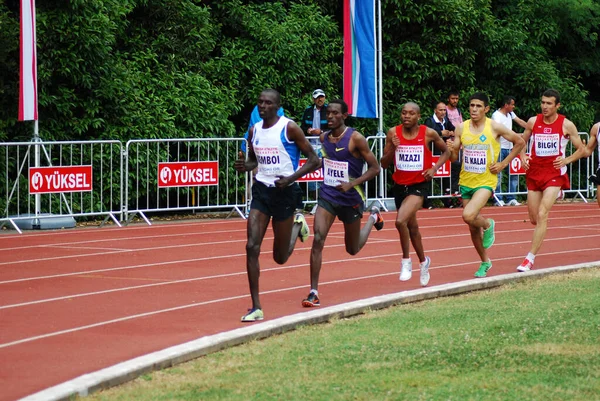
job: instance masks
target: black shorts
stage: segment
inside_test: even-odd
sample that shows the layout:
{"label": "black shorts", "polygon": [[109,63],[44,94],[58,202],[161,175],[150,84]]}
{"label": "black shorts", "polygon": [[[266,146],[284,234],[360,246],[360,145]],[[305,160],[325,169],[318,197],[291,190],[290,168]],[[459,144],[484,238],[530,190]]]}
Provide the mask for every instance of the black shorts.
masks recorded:
{"label": "black shorts", "polygon": [[354,206],[345,206],[330,202],[326,200],[319,196],[318,201],[318,206],[323,208],[333,215],[338,217],[338,219],[344,223],[351,223],[362,218],[365,207],[363,202]]}
{"label": "black shorts", "polygon": [[302,197],[302,191],[297,182],[283,189],[275,187],[269,187],[256,180],[252,187],[252,194],[251,209],[256,209],[267,215],[272,217],[274,221],[282,221],[287,219],[294,214],[295,210],[303,208]]}
{"label": "black shorts", "polygon": [[429,194],[431,182],[426,181],[421,183],[410,185],[403,185],[395,184],[393,188],[394,199],[395,201],[396,209],[400,209],[401,206],[404,199],[410,195],[414,195],[423,197],[424,202],[426,200]]}

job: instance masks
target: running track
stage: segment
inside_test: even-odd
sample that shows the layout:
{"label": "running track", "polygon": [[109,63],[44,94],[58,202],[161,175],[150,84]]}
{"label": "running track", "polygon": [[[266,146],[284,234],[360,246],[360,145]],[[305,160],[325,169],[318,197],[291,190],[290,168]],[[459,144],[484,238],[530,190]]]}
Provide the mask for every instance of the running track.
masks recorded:
{"label": "running track", "polygon": [[[0,401],[16,399],[76,377],[129,359],[212,334],[242,327],[239,319],[250,305],[245,268],[245,220],[229,219],[139,226],[27,232],[23,236],[6,230],[0,238]],[[399,282],[400,246],[393,220],[396,213],[383,213],[387,224],[380,233],[374,230],[365,248],[355,258],[346,254],[343,245],[343,226],[336,221],[328,238],[324,252],[320,291],[322,304],[328,306],[379,295],[419,288],[417,260],[413,253],[413,266],[417,267],[410,282]],[[471,279],[479,263],[459,209],[421,210],[418,216],[426,252],[432,259],[430,286]],[[536,262],[536,269],[600,260],[597,244],[600,238],[600,210],[596,204],[564,203],[553,207],[546,239]],[[268,229],[261,257],[261,299],[267,320],[304,311],[299,302],[308,294],[310,242],[298,243],[294,254],[284,266],[277,266],[271,258],[272,232]],[[512,274],[529,249],[533,226],[529,223],[525,206],[484,209],[484,215],[496,219],[496,243],[490,251],[494,266],[488,275]],[[312,216],[307,219],[312,229]]]}

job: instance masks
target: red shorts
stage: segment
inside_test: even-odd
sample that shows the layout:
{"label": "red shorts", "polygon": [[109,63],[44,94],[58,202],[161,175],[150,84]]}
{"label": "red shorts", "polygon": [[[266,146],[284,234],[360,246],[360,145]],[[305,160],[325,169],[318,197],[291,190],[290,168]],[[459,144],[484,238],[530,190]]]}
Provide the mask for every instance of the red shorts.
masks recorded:
{"label": "red shorts", "polygon": [[543,191],[549,187],[559,187],[563,190],[567,190],[570,189],[570,182],[567,174],[561,175],[557,175],[558,171],[555,169],[540,168],[536,169],[530,169],[526,174],[526,179],[527,189],[531,191]]}

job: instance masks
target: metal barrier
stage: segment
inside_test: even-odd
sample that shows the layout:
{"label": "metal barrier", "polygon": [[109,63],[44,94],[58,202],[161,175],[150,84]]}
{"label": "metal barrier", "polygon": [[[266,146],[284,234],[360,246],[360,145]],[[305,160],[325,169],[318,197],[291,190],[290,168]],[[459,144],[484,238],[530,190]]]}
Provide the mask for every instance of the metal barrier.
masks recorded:
{"label": "metal barrier", "polygon": [[58,217],[106,216],[102,224],[110,218],[119,226],[119,221],[116,217],[121,211],[123,189],[122,164],[122,144],[118,141],[72,141],[50,142],[0,143],[0,164],[5,169],[0,176],[0,204],[3,214],[0,220],[0,226],[10,223],[19,233],[21,232],[16,222],[20,220],[36,220],[50,219]]}
{"label": "metal barrier", "polygon": [[125,159],[125,174],[127,181],[123,209],[126,225],[138,214],[147,224],[151,224],[145,214],[150,212],[203,210],[205,211],[230,210],[230,214],[236,212],[244,219],[248,204],[249,173],[239,173],[234,168],[234,162],[238,157],[240,146],[245,139],[193,138],[195,139],[168,139],[131,140],[126,143]]}

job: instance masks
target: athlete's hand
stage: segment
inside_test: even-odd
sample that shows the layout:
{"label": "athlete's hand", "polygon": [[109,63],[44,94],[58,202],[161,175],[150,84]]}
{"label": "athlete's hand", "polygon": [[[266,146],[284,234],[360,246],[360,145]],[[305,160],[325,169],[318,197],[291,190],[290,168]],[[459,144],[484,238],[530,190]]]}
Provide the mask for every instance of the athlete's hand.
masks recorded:
{"label": "athlete's hand", "polygon": [[337,184],[336,189],[343,193],[345,193],[351,190],[354,186],[351,182],[348,182],[346,183]]}
{"label": "athlete's hand", "polygon": [[238,152],[238,159],[236,159],[234,163],[234,167],[237,171],[241,172],[245,172],[246,171],[245,160],[243,152],[239,151],[241,152]]}
{"label": "athlete's hand", "polygon": [[560,169],[563,167],[567,165],[567,164],[564,157],[559,156],[553,161],[553,165],[556,169]]}
{"label": "athlete's hand", "polygon": [[506,169],[507,164],[503,162],[496,162],[491,164],[489,169],[492,174],[499,174],[505,167]]}
{"label": "athlete's hand", "polygon": [[521,156],[522,167],[523,167],[526,172],[528,170],[530,166],[530,162],[531,158],[529,155],[525,154],[524,156]]}
{"label": "athlete's hand", "polygon": [[432,166],[432,168],[425,170],[422,174],[427,181],[431,181],[433,178],[436,172],[434,168]]}
{"label": "athlete's hand", "polygon": [[394,135],[392,138],[392,142],[395,147],[398,147],[400,144],[400,140],[397,135]]}
{"label": "athlete's hand", "polygon": [[289,180],[289,177],[284,176],[280,175],[276,175],[278,179],[274,181],[274,183],[278,189],[279,188],[282,189],[288,186],[293,182]]}

